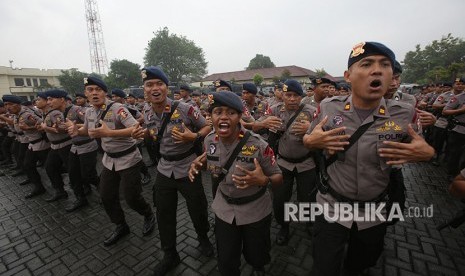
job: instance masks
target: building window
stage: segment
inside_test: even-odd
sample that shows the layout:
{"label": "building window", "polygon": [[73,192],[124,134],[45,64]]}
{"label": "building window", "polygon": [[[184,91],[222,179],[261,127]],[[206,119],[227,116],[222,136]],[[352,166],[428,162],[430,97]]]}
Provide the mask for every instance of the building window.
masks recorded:
{"label": "building window", "polygon": [[26,78],[27,87],[28,86],[32,86],[31,79],[30,78]]}
{"label": "building window", "polygon": [[24,79],[22,78],[14,78],[15,86],[24,86]]}
{"label": "building window", "polygon": [[33,80],[33,85],[34,87],[38,87],[38,79],[35,78],[31,80]]}
{"label": "building window", "polygon": [[40,79],[40,85],[42,86],[44,86],[48,85],[48,80],[46,79]]}

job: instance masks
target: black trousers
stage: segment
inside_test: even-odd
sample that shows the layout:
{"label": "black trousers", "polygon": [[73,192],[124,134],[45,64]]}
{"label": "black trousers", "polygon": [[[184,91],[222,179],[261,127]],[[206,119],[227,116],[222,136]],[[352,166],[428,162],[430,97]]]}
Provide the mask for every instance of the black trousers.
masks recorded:
{"label": "black trousers", "polygon": [[40,190],[44,188],[43,183],[42,185],[41,177],[36,167],[36,165],[38,161],[45,162],[47,158],[49,150],[49,149],[44,150],[40,151],[33,151],[29,149],[28,149],[25,154],[24,162],[23,164],[23,168],[25,171],[29,180],[34,184],[35,188],[35,189]]}
{"label": "black trousers", "polygon": [[448,131],[445,129],[434,126],[432,135],[433,137],[432,141],[432,145],[436,152],[437,159],[439,159],[443,151],[444,146],[445,142],[446,144]]}
{"label": "black trousers", "polygon": [[[140,172],[145,175],[148,174],[148,168],[143,160],[141,161]],[[142,156],[143,156],[142,143],[139,143],[138,146],[139,151]]]}
{"label": "black trousers", "polygon": [[19,169],[24,170],[23,166],[26,152],[28,149],[28,147],[29,143],[18,143],[17,147],[17,164],[16,169]]}
{"label": "black trousers", "polygon": [[276,220],[281,226],[290,223],[284,221],[284,204],[290,201],[293,191],[294,179],[297,185],[297,200],[300,202],[315,202],[316,182],[316,170],[314,167],[313,169],[298,173],[295,168],[294,171],[290,171],[280,166],[283,176],[283,184],[277,187],[273,187],[273,203],[274,215]]}
{"label": "black trousers", "polygon": [[[344,260],[344,269],[347,271],[356,275],[365,269],[375,265],[383,250],[387,225],[384,223],[367,229],[361,230],[357,229],[356,223],[353,224],[351,230],[337,223],[331,223],[326,221],[322,215],[316,218],[313,230],[313,256],[314,262],[313,271],[313,275],[318,276],[322,275],[327,276],[340,276],[341,268]],[[348,244],[347,254],[344,256],[345,244]]]}
{"label": "black trousers", "polygon": [[84,187],[90,187],[90,184],[97,184],[99,180],[97,173],[96,167],[97,161],[97,150],[91,152],[80,154],[70,152],[68,156],[68,170],[70,183],[76,198],[84,198]]}
{"label": "black trousers", "polygon": [[20,168],[22,164],[18,163],[19,157],[19,144],[20,144],[16,139],[12,141],[11,148],[11,152],[16,162],[16,167],[13,169],[18,169]]}
{"label": "black trousers", "polygon": [[448,135],[448,147],[449,153],[446,155],[448,156],[447,161],[447,172],[449,176],[457,176],[462,168],[464,168],[463,160],[461,160],[465,152],[465,135],[454,131],[450,131]]}
{"label": "black trousers", "polygon": [[3,154],[4,159],[7,160],[11,161],[12,159],[12,154],[11,147],[12,149],[12,144],[15,138],[6,136],[3,140],[3,141],[1,145],[1,149]]}
{"label": "black trousers", "polygon": [[158,172],[154,186],[155,190],[157,208],[156,215],[157,213],[158,225],[162,249],[165,251],[170,251],[175,250],[177,233],[176,234],[178,195],[178,190],[186,200],[187,208],[195,229],[198,236],[206,236],[209,230],[209,226],[207,209],[208,205],[202,184],[200,174],[196,177],[193,183],[187,178],[176,179],[167,177]]}
{"label": "black trousers", "polygon": [[150,216],[153,212],[151,207],[145,200],[142,195],[142,191],[140,169],[140,162],[132,167],[120,171],[110,170],[104,167],[101,173],[99,188],[100,194],[104,208],[112,223],[117,224],[121,224],[125,223],[125,216],[120,203],[120,196],[119,192],[121,186],[125,200],[129,207],[141,215],[146,216]]}
{"label": "black trousers", "polygon": [[217,245],[218,259],[218,266],[219,270],[222,275],[240,275],[241,253],[243,254],[246,261],[249,264],[256,270],[262,270],[265,265],[269,263],[271,259],[270,255],[271,243],[270,238],[271,214],[261,220],[250,224],[237,226],[235,220],[230,224],[216,217],[215,220],[215,233]]}
{"label": "black trousers", "polygon": [[48,154],[47,159],[45,163],[45,169],[48,176],[51,182],[53,188],[58,192],[64,192],[64,183],[61,175],[63,165],[67,170],[69,151],[70,153],[71,144],[67,146],[59,149],[51,149]]}

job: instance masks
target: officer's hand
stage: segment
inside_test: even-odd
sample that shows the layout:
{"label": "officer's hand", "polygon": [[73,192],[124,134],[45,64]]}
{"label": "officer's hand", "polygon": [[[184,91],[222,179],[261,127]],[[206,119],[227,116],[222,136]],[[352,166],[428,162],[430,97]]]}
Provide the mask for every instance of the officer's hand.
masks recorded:
{"label": "officer's hand", "polygon": [[279,118],[275,116],[269,116],[262,121],[263,126],[267,129],[280,130],[282,125],[282,120]]}
{"label": "officer's hand", "polygon": [[191,182],[194,182],[194,180],[199,171],[203,166],[206,161],[206,152],[204,152],[204,153],[196,158],[191,164],[188,174],[188,176]]}
{"label": "officer's hand", "polygon": [[325,149],[333,152],[340,151],[344,151],[344,146],[350,143],[346,140],[351,136],[344,134],[338,134],[344,131],[347,127],[341,127],[333,129],[328,131],[324,131],[323,128],[329,117],[325,116],[323,120],[318,124],[315,127],[311,133],[304,135],[303,140],[304,144],[307,148],[314,149]]}
{"label": "officer's hand", "polygon": [[148,132],[146,128],[142,128],[139,123],[136,123],[131,133],[131,137],[134,139],[142,139],[146,136]]}
{"label": "officer's hand", "polygon": [[100,122],[101,126],[99,128],[89,129],[88,132],[90,137],[92,138],[96,138],[107,137],[110,130],[106,124],[103,120],[100,120]]}
{"label": "officer's hand", "polygon": [[410,143],[404,143],[388,141],[383,141],[383,144],[388,147],[379,149],[379,153],[382,158],[391,159],[385,163],[391,165],[396,165],[403,164],[409,162],[427,161],[431,159],[434,155],[434,149],[426,143],[426,142],[420,135],[415,132],[409,123],[408,129],[408,133],[412,139]]}
{"label": "officer's hand", "polygon": [[430,126],[435,124],[436,120],[436,118],[432,113],[425,111],[417,109],[416,110],[418,114],[420,123],[422,127],[425,127]]}
{"label": "officer's hand", "polygon": [[171,134],[175,144],[183,143],[192,142],[194,141],[197,135],[190,130],[190,129],[186,127],[184,123],[182,123],[182,127],[181,128],[185,131],[181,132],[181,130],[177,128],[173,128]]}
{"label": "officer's hand", "polygon": [[234,174],[232,175],[232,179],[237,189],[244,189],[250,186],[254,185],[259,186],[263,186],[267,184],[268,180],[266,176],[265,176],[261,167],[257,159],[255,157],[254,159],[255,169],[253,170],[248,170],[244,168],[239,165],[236,165],[236,169],[245,175],[241,176]]}
{"label": "officer's hand", "polygon": [[306,120],[301,120],[303,121],[293,123],[293,125],[291,131],[294,135],[305,135],[308,130],[308,129],[310,126],[310,122]]}
{"label": "officer's hand", "polygon": [[78,136],[78,128],[75,121],[72,121],[68,119],[67,118],[65,123],[67,127],[67,131],[69,135],[69,136],[74,137]]}
{"label": "officer's hand", "polygon": [[206,121],[206,125],[210,126],[211,129],[213,129],[213,123],[211,118],[212,117],[206,114],[204,117],[205,117]]}
{"label": "officer's hand", "polygon": [[42,124],[42,123],[37,122],[35,126],[38,131],[43,131],[44,130]]}

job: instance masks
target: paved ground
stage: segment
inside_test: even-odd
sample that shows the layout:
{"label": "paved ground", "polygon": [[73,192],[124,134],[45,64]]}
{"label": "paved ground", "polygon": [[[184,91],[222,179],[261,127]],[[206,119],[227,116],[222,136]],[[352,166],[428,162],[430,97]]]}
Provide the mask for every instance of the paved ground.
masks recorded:
{"label": "paved ground", "polygon": [[[65,200],[51,204],[44,201],[45,195],[32,200],[25,200],[24,196],[31,187],[17,185],[22,177],[12,178],[4,175],[0,180],[0,275],[149,275],[162,256],[157,230],[150,237],[143,237],[141,233],[143,218],[123,204],[132,233],[117,245],[107,248],[103,246],[104,237],[113,230],[95,192],[90,197],[90,206],[80,211],[69,214],[64,211],[64,207],[69,203]],[[409,219],[389,228],[385,241],[385,250],[377,266],[369,270],[369,275],[465,275],[465,226],[455,229],[445,229],[440,232],[436,230],[435,226],[452,217],[456,211],[465,206],[460,201],[453,199],[447,194],[444,170],[427,164],[407,165],[404,170],[406,180],[409,206],[427,207],[432,204],[434,209],[434,217]],[[270,275],[308,275],[312,264],[311,248],[312,241],[304,225],[292,224],[291,230],[293,234],[288,246],[280,247],[273,244],[272,251],[272,262],[266,269]],[[182,262],[171,275],[218,275],[216,268],[216,259],[201,256],[197,248],[196,235],[186,209],[184,201],[181,195],[178,206],[178,248]],[[144,186],[144,197],[151,202],[151,185]],[[243,264],[243,275],[251,275],[251,267]],[[205,176],[205,190],[211,200],[210,185]],[[272,241],[277,231],[276,224],[273,222]],[[210,231],[212,242],[214,237]]]}

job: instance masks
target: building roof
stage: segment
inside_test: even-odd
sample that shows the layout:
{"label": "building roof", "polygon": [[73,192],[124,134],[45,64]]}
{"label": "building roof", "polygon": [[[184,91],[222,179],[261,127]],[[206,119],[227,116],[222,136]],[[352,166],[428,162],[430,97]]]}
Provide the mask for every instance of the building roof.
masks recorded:
{"label": "building roof", "polygon": [[[240,71],[229,72],[212,74],[205,77],[202,81],[214,81],[220,79],[226,80],[228,81],[233,79],[236,81],[247,81],[252,80],[255,75],[258,74],[262,75],[264,79],[271,79],[274,77],[280,77],[284,70],[288,70],[292,78],[299,77],[306,77],[315,76],[316,74],[313,70],[308,69],[293,65],[289,66],[286,66],[270,68],[256,69]],[[330,75],[327,74],[325,77],[333,80],[334,78]]]}

